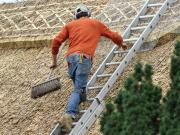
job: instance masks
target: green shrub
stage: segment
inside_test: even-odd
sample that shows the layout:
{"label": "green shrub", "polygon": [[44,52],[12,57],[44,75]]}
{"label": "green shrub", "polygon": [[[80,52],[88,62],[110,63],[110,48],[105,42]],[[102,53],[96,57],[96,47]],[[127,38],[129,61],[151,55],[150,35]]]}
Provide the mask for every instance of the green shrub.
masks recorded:
{"label": "green shrub", "polygon": [[180,135],[180,41],[178,41],[175,46],[175,49],[173,54],[171,58],[171,62],[170,77],[171,78],[170,89],[167,94],[165,98],[164,96],[163,102],[163,106],[162,107],[163,109],[161,117],[161,122],[160,131],[161,135]]}
{"label": "green shrub", "polygon": [[158,87],[153,84],[152,79],[152,67],[149,65],[145,65],[144,70],[141,63],[137,64],[136,64],[134,69],[134,73],[127,78],[124,83],[124,88],[121,89],[117,97],[113,103],[110,103],[106,105],[106,110],[107,110],[103,115],[101,121],[101,130],[104,135],[156,135],[159,131],[158,132],[159,126],[160,105],[161,93],[161,88]]}

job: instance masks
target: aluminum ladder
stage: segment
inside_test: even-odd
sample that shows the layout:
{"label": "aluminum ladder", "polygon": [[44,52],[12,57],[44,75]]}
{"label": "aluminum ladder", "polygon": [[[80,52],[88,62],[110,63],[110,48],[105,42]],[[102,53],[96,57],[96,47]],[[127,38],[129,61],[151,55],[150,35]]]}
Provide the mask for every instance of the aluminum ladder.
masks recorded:
{"label": "aluminum ladder", "polygon": [[[87,85],[87,94],[89,90],[90,91],[97,91],[99,92],[95,98],[88,99],[90,103],[91,101],[89,108],[86,110],[82,110],[81,113],[83,113],[81,117],[78,121],[78,122],[73,123],[73,128],[69,135],[85,135],[96,120],[103,110],[105,105],[103,100],[104,98],[113,86],[115,82],[123,72],[123,71],[126,67],[130,61],[135,55],[147,37],[159,21],[160,18],[165,12],[168,8],[173,2],[173,0],[166,0],[162,3],[152,3],[151,0],[147,0],[142,8],[133,20],[125,31],[123,35],[124,42],[128,44],[132,44],[133,45],[129,49],[124,51],[119,49],[115,44],[112,49],[98,68],[89,81]],[[59,124],[57,124],[50,134],[51,135],[61,135],[61,128]],[[105,69],[110,66],[111,66],[116,64],[117,68],[110,74],[104,74]],[[105,83],[100,86],[95,86],[95,84],[98,78],[108,78],[108,79]],[[122,61],[114,62],[112,61],[114,57],[119,54],[123,56],[123,57]],[[158,8],[158,10],[153,14],[148,14],[148,10],[151,8]],[[135,31],[139,31],[139,36],[135,38],[130,35]],[[145,26],[139,25],[142,21],[148,21]]]}

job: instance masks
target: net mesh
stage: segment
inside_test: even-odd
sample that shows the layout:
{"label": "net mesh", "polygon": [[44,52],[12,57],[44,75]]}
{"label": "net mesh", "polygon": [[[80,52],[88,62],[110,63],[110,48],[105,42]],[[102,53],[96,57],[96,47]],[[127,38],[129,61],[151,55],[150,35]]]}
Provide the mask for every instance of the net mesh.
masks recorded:
{"label": "net mesh", "polygon": [[[0,4],[0,38],[7,38],[23,36],[33,36],[48,35],[52,36],[57,33],[62,26],[69,21],[73,20],[74,16],[73,14],[74,8],[82,1],[78,1],[72,0],[73,1],[53,0],[43,0],[39,1],[31,0],[25,0],[23,1],[18,1],[15,5],[14,3],[4,4]],[[87,0],[82,2],[89,6],[92,12],[92,17],[100,20],[108,25],[112,28],[119,32],[123,32],[145,2],[145,0],[137,0],[133,1],[129,0],[111,0],[109,1],[105,0],[102,2],[99,0],[95,0],[91,1]],[[173,5],[171,9],[162,17],[160,25],[159,24],[156,31],[155,29],[155,33],[158,31],[164,31],[163,27],[164,28],[170,28],[175,25],[179,24],[180,18],[180,7],[179,9],[180,2],[177,0],[175,0]],[[150,0],[153,2],[161,2],[164,0]],[[169,21],[172,22],[174,23],[169,23]]]}
{"label": "net mesh", "polygon": [[[26,49],[0,49],[0,83],[1,87],[0,96],[0,104],[1,108],[0,115],[0,128],[1,126],[0,134],[20,134],[24,135],[41,134],[49,134],[54,126],[55,122],[61,119],[61,114],[64,110],[70,93],[73,88],[71,80],[68,78],[66,62],[61,59],[61,64],[55,72],[57,76],[62,84],[61,92],[57,92],[41,98],[35,101],[30,99],[31,86],[45,81],[49,71],[49,65],[51,62],[51,57],[49,48],[45,47],[44,48]],[[65,19],[73,20],[73,11],[75,6],[83,1],[77,1],[73,0],[69,1],[52,0],[47,1],[43,0],[39,1],[31,0],[26,0],[13,4],[0,4],[0,42],[4,39],[15,39],[19,37],[49,36],[51,37],[55,35],[63,25],[63,23],[66,23]],[[142,6],[146,0],[98,0],[94,1],[86,0],[82,2],[86,4],[92,9],[92,18],[97,18],[107,24],[113,30],[123,33],[125,29]],[[142,60],[153,65],[155,74],[153,79],[157,84],[160,80],[163,90],[167,90],[169,86],[169,62],[173,50],[174,42],[158,47],[152,51],[136,55],[144,59]],[[154,35],[153,33],[161,33],[163,29],[168,31],[179,23],[179,0],[176,0],[169,11],[165,14],[150,36]],[[102,39],[97,50],[94,61],[92,72],[96,71],[99,65],[109,51],[112,46],[107,39]],[[118,89],[123,86],[123,82],[129,73],[133,71],[133,66],[137,60],[133,60],[124,73],[114,86],[109,95],[109,97],[113,97],[118,93]],[[95,128],[92,129],[89,134],[100,134],[96,128],[98,124],[94,124]],[[16,46],[16,43],[11,44]]]}

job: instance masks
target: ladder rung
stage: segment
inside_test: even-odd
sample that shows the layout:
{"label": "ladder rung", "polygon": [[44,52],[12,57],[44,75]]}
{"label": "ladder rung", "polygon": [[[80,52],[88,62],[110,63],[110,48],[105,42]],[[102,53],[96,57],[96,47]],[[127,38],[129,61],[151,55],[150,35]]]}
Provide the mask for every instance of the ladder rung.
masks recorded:
{"label": "ladder rung", "polygon": [[73,126],[77,125],[78,122],[73,122],[72,124]]}
{"label": "ladder rung", "polygon": [[106,63],[106,66],[114,65],[118,65],[122,63],[120,62],[112,62],[110,63]]}
{"label": "ladder rung", "polygon": [[155,7],[162,6],[164,4],[162,3],[158,3],[156,4],[148,4],[148,7]]}
{"label": "ladder rung", "polygon": [[140,19],[143,19],[152,18],[156,15],[146,15],[142,16],[139,16]]}
{"label": "ladder rung", "polygon": [[96,86],[94,87],[88,87],[88,90],[98,89],[102,89],[104,87],[102,86]]}
{"label": "ladder rung", "polygon": [[109,77],[113,74],[100,74],[102,75],[97,75],[97,77]]}
{"label": "ladder rung", "polygon": [[130,51],[128,50],[126,51],[114,51],[114,54],[119,54],[128,53]]}
{"label": "ladder rung", "polygon": [[148,26],[142,26],[138,27],[132,27],[131,30],[141,30],[146,28]]}
{"label": "ladder rung", "polygon": [[92,102],[96,99],[94,98],[91,98],[87,99],[87,101]]}
{"label": "ladder rung", "polygon": [[83,113],[84,113],[88,110],[81,110],[78,112]]}
{"label": "ladder rung", "polygon": [[129,39],[124,39],[124,43],[125,42],[137,41],[139,39],[137,38],[131,38]]}

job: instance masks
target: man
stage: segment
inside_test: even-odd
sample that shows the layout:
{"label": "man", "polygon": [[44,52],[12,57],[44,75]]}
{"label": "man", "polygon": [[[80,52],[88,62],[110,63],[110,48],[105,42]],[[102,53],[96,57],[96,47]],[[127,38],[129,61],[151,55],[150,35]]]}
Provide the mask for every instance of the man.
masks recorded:
{"label": "man", "polygon": [[127,49],[127,47],[123,42],[123,40],[121,36],[107,28],[104,24],[97,20],[92,19],[88,18],[90,17],[90,12],[87,6],[82,4],[79,4],[75,10],[75,17],[76,19],[68,23],[64,26],[62,30],[54,39],[52,43],[52,53],[53,61],[51,67],[51,68],[55,68],[56,66],[56,57],[58,53],[59,46],[67,39],[69,39],[69,46],[68,51],[66,55],[66,57],[68,65],[68,72],[72,80],[74,85],[74,89],[72,92],[67,105],[66,110],[67,115],[64,117],[63,121],[66,128],[70,130],[72,121],[77,115],[78,113],[78,107],[80,103],[86,100],[86,92],[85,92],[88,79],[88,75],[92,66],[92,61],[95,51],[98,42],[101,36],[102,36],[106,37],[110,39],[116,44],[124,49]]}

